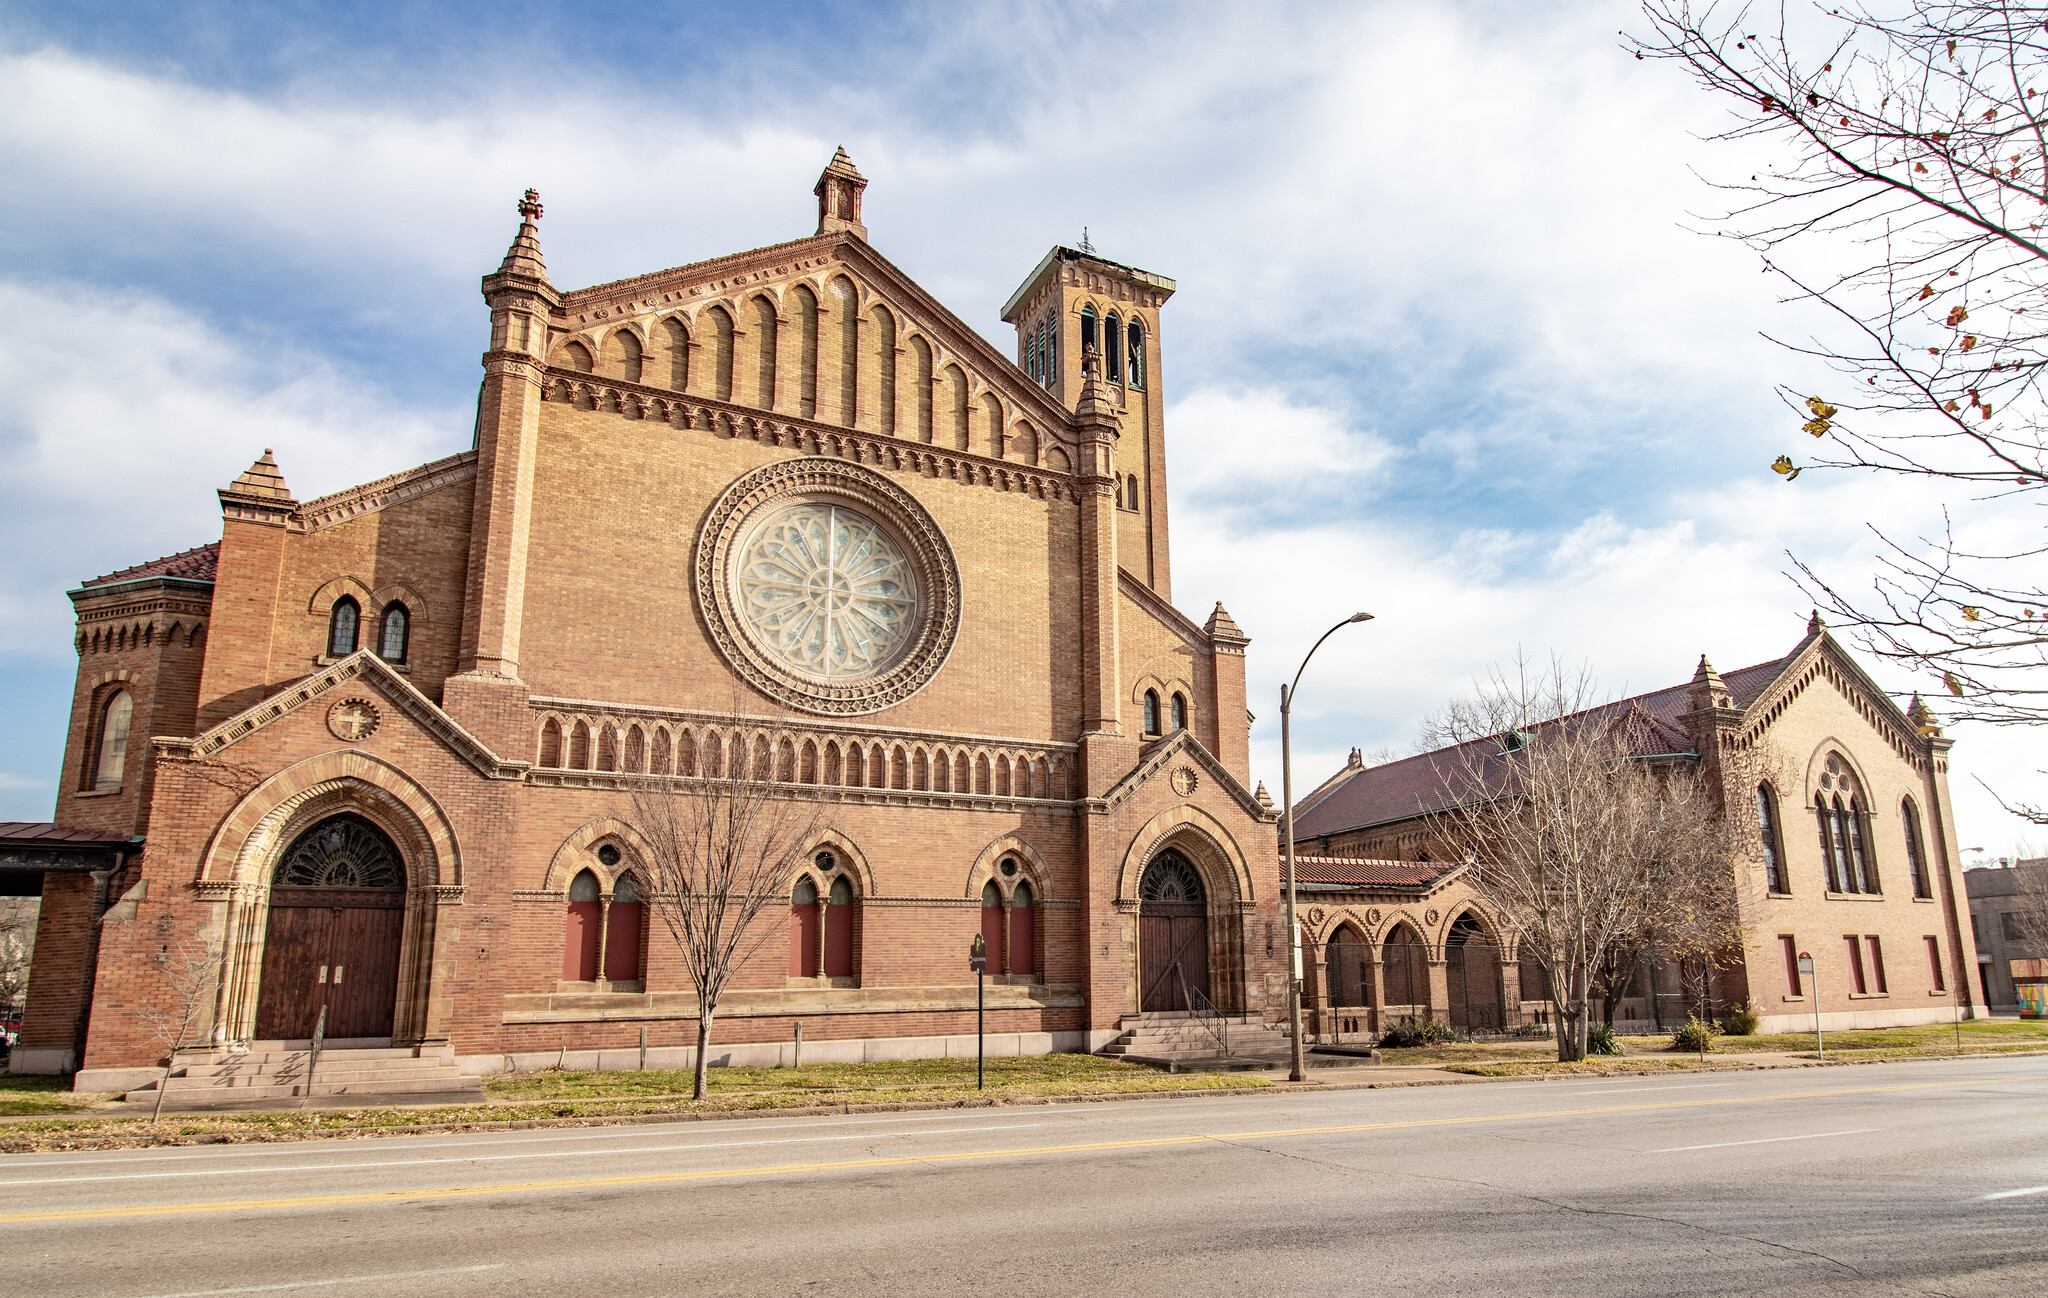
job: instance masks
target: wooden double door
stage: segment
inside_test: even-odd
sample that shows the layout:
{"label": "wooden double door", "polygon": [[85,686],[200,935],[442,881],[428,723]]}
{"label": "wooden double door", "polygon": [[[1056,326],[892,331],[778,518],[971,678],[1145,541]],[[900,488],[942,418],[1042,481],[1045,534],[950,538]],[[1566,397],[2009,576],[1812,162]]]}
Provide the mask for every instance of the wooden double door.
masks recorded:
{"label": "wooden double door", "polygon": [[1140,1010],[1146,1012],[1181,1011],[1192,1008],[1184,989],[1192,989],[1206,997],[1209,991],[1208,924],[1205,904],[1198,902],[1141,902],[1139,918],[1140,982]]}
{"label": "wooden double door", "polygon": [[326,1038],[388,1038],[393,1030],[405,896],[404,889],[273,888],[259,995],[256,1036],[265,1040],[310,1039],[324,1009]]}

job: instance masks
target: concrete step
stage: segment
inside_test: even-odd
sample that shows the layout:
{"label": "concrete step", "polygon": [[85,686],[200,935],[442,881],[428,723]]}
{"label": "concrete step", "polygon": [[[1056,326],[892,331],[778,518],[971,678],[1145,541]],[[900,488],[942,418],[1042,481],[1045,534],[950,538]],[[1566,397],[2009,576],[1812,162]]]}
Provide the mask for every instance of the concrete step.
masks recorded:
{"label": "concrete step", "polygon": [[[445,1078],[461,1079],[465,1075],[453,1067],[426,1069],[400,1070],[364,1068],[329,1068],[323,1064],[317,1071],[316,1080],[320,1082],[345,1082],[363,1084],[386,1082],[400,1088]],[[306,1079],[305,1069],[261,1073],[211,1072],[174,1073],[170,1081],[184,1089],[199,1087],[236,1088],[277,1085],[297,1085]]]}
{"label": "concrete step", "polygon": [[[300,1081],[265,1081],[234,1085],[209,1085],[178,1077],[171,1078],[165,1093],[166,1103],[176,1098],[189,1106],[210,1099],[241,1101],[257,1099],[289,1099],[304,1095],[358,1095],[370,1099],[382,1095],[446,1094],[457,1099],[466,1097],[481,1101],[484,1097],[479,1077],[456,1074],[439,1077],[424,1076],[401,1079],[352,1080],[319,1078],[309,1089]],[[153,1085],[128,1092],[123,1098],[129,1103],[154,1103],[157,1092]]]}

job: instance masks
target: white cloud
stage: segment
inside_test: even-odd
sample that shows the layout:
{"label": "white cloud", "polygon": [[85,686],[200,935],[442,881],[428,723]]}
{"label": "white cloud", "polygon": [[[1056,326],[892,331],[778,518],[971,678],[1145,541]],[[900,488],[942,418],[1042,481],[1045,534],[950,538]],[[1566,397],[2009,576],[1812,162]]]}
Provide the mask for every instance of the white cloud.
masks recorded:
{"label": "white cloud", "polygon": [[142,294],[104,291],[77,284],[0,283],[0,313],[24,326],[0,353],[0,442],[8,468],[0,486],[0,541],[11,561],[0,580],[0,653],[44,656],[69,648],[71,617],[61,592],[92,576],[219,538],[219,505],[214,495],[266,448],[274,448],[289,485],[302,500],[466,447],[471,413],[466,408],[431,412],[400,409],[320,356],[259,346],[223,335],[175,306]]}
{"label": "white cloud", "polygon": [[[218,535],[214,491],[268,445],[303,498],[464,445],[484,317],[475,287],[512,234],[511,201],[531,183],[548,201],[542,239],[557,284],[592,283],[807,233],[815,171],[842,140],[872,180],[866,215],[877,247],[992,338],[995,308],[1050,244],[1090,226],[1102,251],[1181,281],[1163,324],[1179,603],[1194,611],[1221,597],[1253,636],[1254,708],[1271,720],[1282,666],[1356,603],[1381,619],[1333,639],[1305,686],[1300,769],[1328,771],[1351,743],[1405,747],[1415,719],[1520,645],[1590,661],[1617,692],[1681,680],[1703,649],[1725,668],[1780,655],[1799,637],[1807,605],[1782,575],[1787,547],[1853,582],[1870,569],[1869,517],[1912,535],[1934,517],[1919,488],[1809,476],[1790,489],[1763,470],[1798,426],[1770,394],[1774,382],[1820,382],[1755,335],[1801,333],[1745,252],[1683,230],[1686,212],[1712,205],[1692,170],[1746,171],[1741,158],[1694,141],[1719,115],[1668,68],[1627,59],[1613,33],[1639,21],[1631,0],[1572,6],[935,6],[920,48],[872,51],[860,68],[710,83],[565,61],[510,91],[359,94],[332,75],[270,97],[223,91],[50,48],[0,55],[0,203],[16,265],[65,268],[68,279],[0,282],[0,309],[18,328],[0,358],[0,538],[14,559],[0,585],[0,653],[44,655],[67,643],[69,583]],[[2006,788],[2039,787],[2018,742],[1971,732],[1958,744],[1955,785],[1968,844],[2011,835],[1967,777],[1978,769]],[[1994,534],[2007,515],[1970,513],[1964,524]],[[1263,725],[1260,770],[1276,774]]]}

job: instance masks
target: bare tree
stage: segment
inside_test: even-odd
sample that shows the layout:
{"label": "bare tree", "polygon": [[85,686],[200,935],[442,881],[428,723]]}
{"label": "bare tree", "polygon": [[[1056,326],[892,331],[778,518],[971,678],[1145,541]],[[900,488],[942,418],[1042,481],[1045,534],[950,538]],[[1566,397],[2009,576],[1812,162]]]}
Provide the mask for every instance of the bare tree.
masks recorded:
{"label": "bare tree", "polygon": [[[1860,5],[1732,12],[1675,0],[1648,0],[1649,35],[1631,41],[1637,56],[1675,60],[1735,113],[1735,123],[1713,137],[1770,158],[1749,180],[1716,184],[1731,204],[1706,218],[1712,231],[1754,247],[1794,300],[1816,305],[1833,324],[1788,350],[1820,359],[1839,375],[1839,391],[1779,391],[1821,446],[1807,465],[1783,454],[1772,467],[1791,480],[1810,467],[1880,471],[1963,485],[1980,500],[2030,496],[2048,486],[2048,408],[2041,385],[2048,349],[2048,9],[1962,0],[1913,0],[1890,17]],[[2048,597],[2037,574],[2048,542],[2034,529],[1987,549],[1965,544],[1946,523],[1940,535],[1907,539],[1878,530],[1880,568],[1869,593],[1846,592],[1799,562],[1801,581],[1869,653],[1905,664],[1960,700],[1956,719],[2023,725],[2048,720]],[[2040,807],[2017,809],[2048,824]]]}
{"label": "bare tree", "polygon": [[31,965],[40,901],[35,898],[0,898],[0,1010],[12,1011],[20,1007],[25,997]]}
{"label": "bare tree", "polygon": [[1590,675],[1555,662],[1540,670],[1523,660],[1490,676],[1473,698],[1453,704],[1429,723],[1436,736],[1456,742],[1440,756],[1436,770],[1453,807],[1447,817],[1473,861],[1473,889],[1517,936],[1518,947],[1547,974],[1557,1009],[1558,1058],[1571,1061],[1586,1056],[1591,1003],[1605,970],[1649,942],[1682,959],[1721,960],[1742,942],[1734,819],[1723,811],[1714,772],[1695,762],[1653,762],[1640,755],[1665,746],[1642,743],[1644,718],[1625,704],[1598,705]]}
{"label": "bare tree", "polygon": [[153,975],[149,985],[149,997],[135,1012],[145,1031],[144,1039],[163,1050],[163,1071],[151,1117],[152,1124],[159,1118],[178,1052],[208,1039],[223,960],[222,949],[217,942],[185,942],[174,949],[167,947],[153,957]]}
{"label": "bare tree", "polygon": [[698,1033],[693,1098],[706,1095],[709,1044],[716,1010],[733,976],[782,930],[762,920],[763,912],[787,898],[792,876],[824,829],[816,803],[796,799],[794,788],[776,786],[771,756],[760,740],[750,757],[746,735],[751,727],[734,717],[723,748],[707,743],[702,772],[693,776],[649,776],[636,783],[630,794],[630,819],[644,839],[650,906],[675,942],[698,1000]]}

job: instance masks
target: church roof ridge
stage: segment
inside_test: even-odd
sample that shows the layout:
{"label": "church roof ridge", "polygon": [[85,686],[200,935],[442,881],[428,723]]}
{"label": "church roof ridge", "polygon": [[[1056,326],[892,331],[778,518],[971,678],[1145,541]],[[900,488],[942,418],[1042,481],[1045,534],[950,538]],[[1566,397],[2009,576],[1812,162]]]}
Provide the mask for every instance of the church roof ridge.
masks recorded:
{"label": "church roof ridge", "polygon": [[834,232],[825,234],[811,234],[794,239],[604,282],[563,291],[561,295],[565,307],[615,290],[733,263],[807,245],[827,246],[840,242],[843,236]]}

